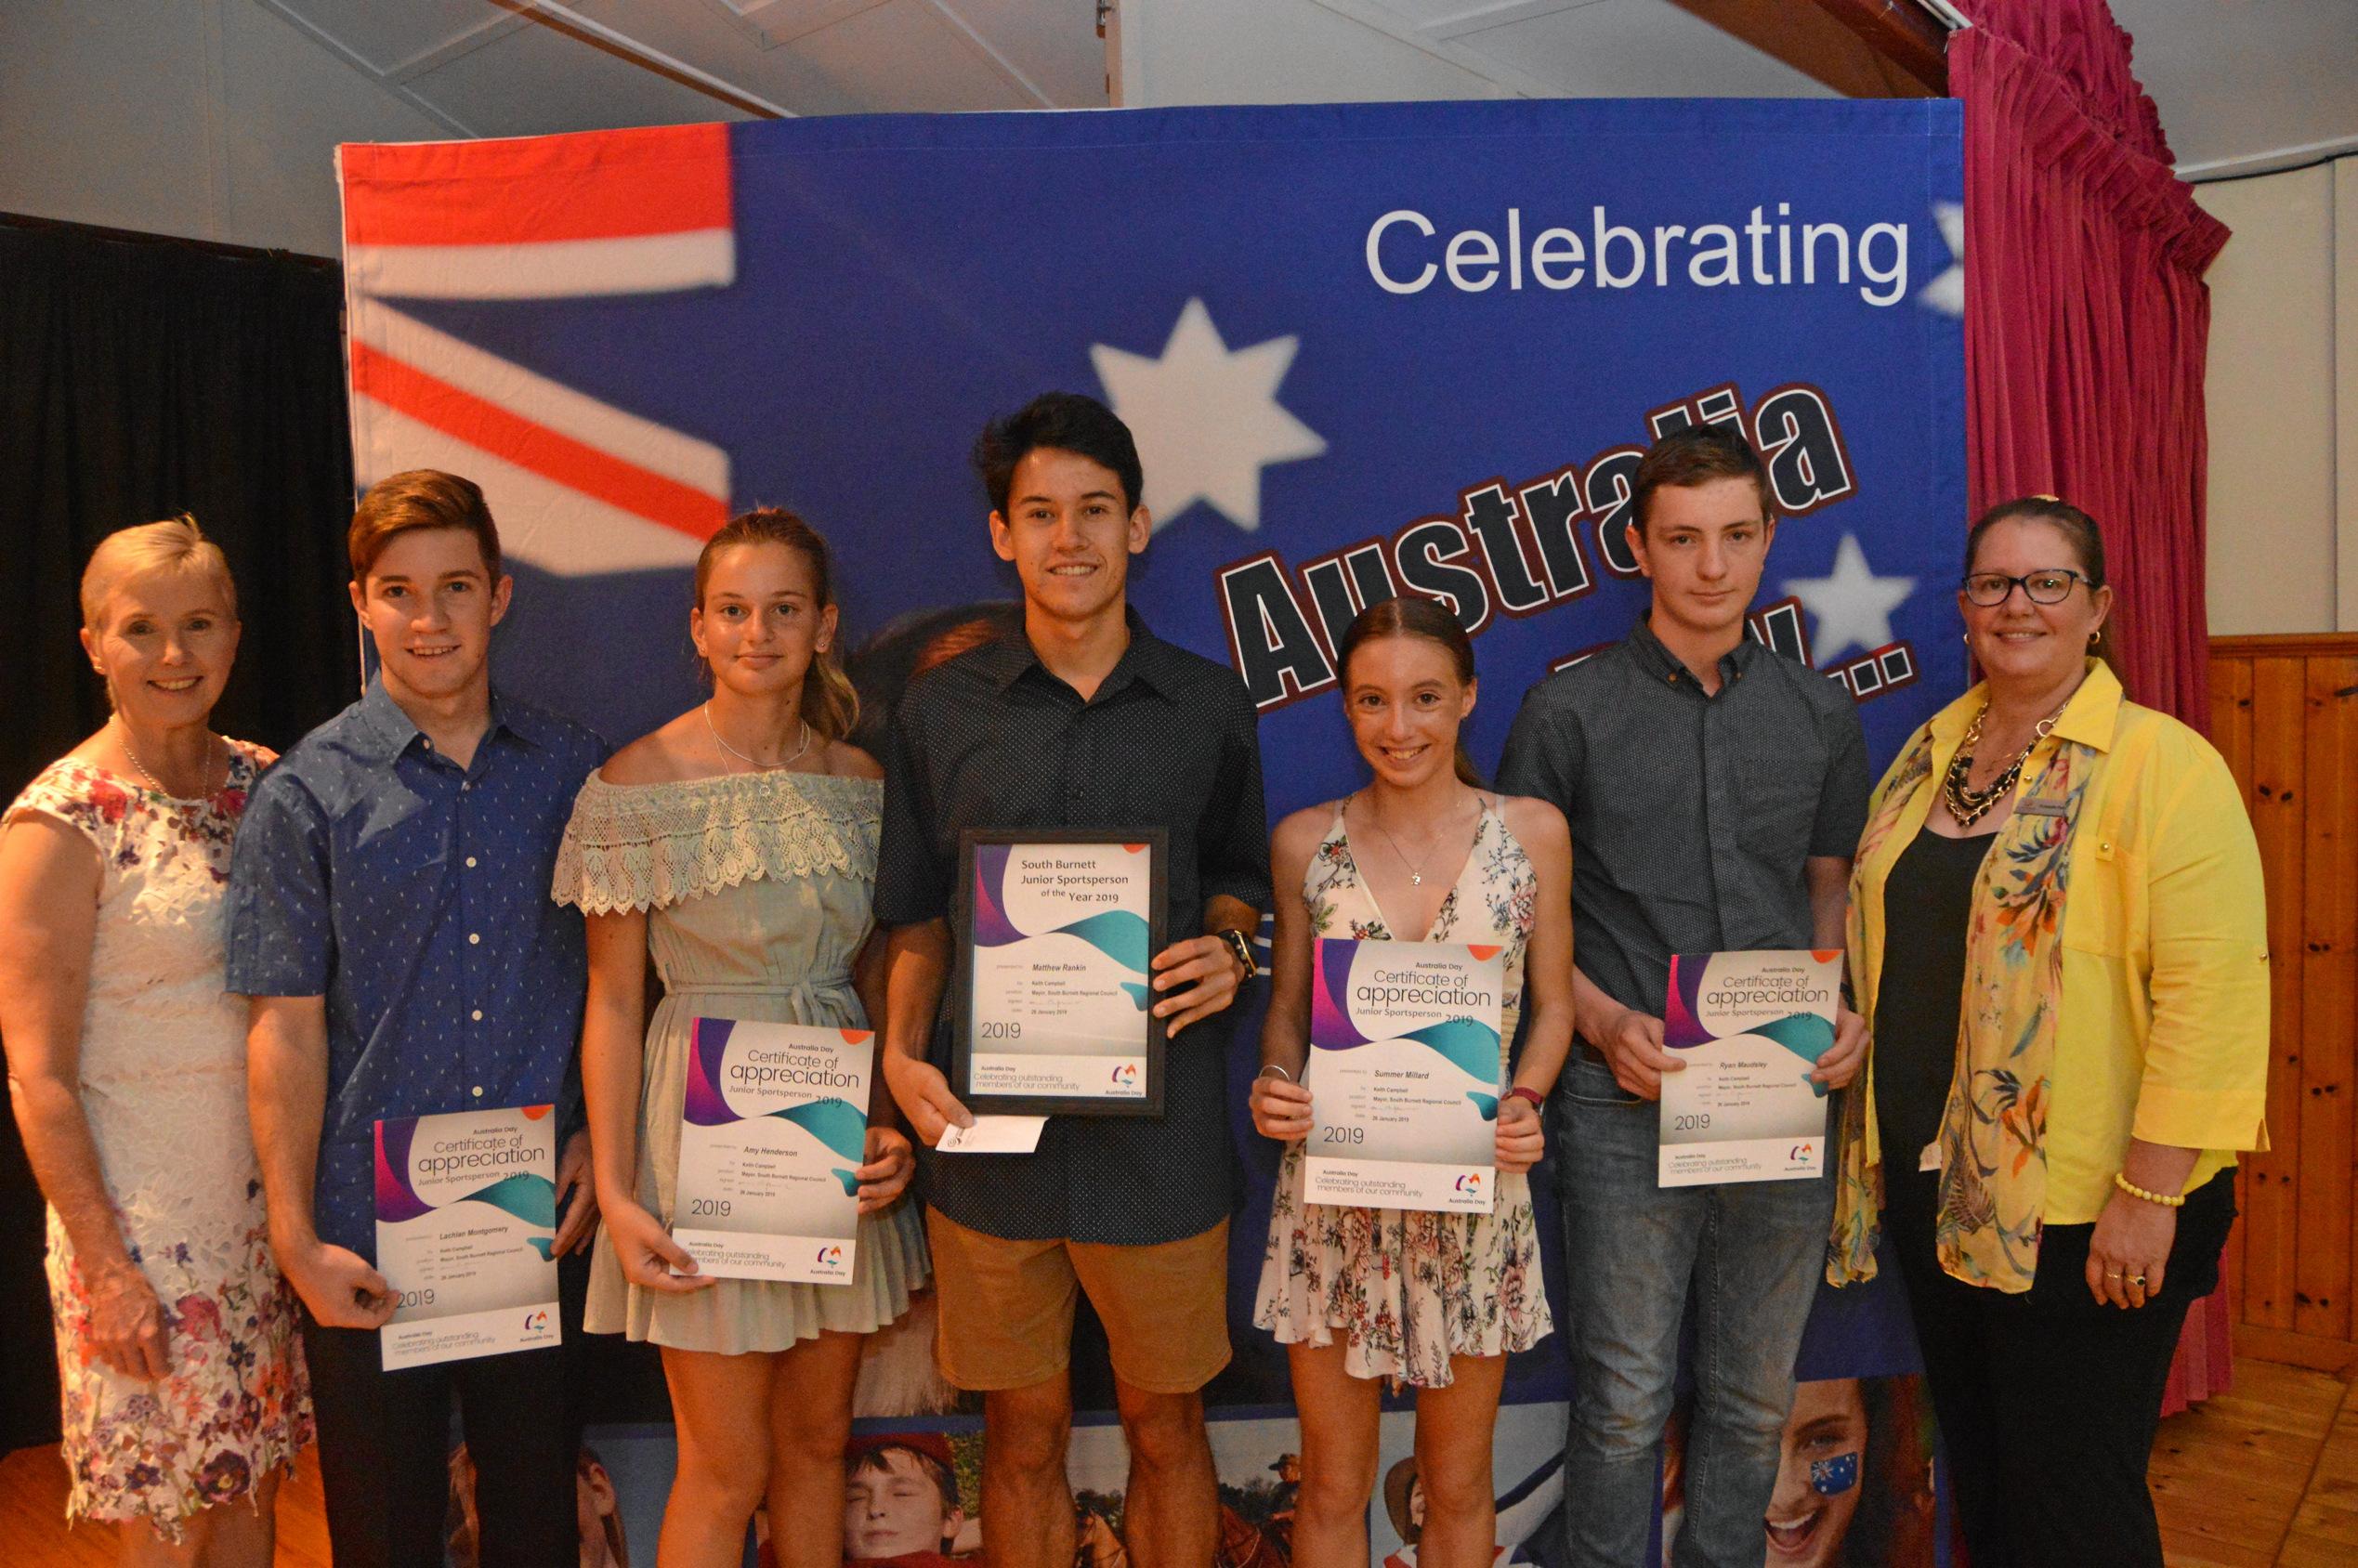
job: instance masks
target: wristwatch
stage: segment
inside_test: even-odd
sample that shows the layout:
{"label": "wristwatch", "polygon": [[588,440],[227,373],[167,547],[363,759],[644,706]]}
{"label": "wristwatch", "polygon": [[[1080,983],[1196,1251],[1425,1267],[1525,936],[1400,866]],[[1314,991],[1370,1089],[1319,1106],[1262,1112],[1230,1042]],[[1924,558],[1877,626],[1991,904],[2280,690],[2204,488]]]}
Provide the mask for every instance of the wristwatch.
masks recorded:
{"label": "wristwatch", "polygon": [[1214,934],[1224,941],[1232,954],[1242,965],[1243,973],[1239,983],[1249,982],[1259,975],[1260,968],[1254,958],[1251,942],[1242,931],[1227,927]]}

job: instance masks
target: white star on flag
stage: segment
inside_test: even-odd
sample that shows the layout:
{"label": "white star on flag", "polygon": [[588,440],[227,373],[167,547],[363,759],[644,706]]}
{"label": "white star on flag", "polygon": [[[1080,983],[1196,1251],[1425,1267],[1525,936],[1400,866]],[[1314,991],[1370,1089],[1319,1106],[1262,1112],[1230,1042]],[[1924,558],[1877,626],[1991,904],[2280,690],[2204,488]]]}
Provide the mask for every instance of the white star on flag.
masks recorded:
{"label": "white star on flag", "polygon": [[1928,307],[1945,314],[1962,317],[1965,307],[1963,256],[1965,246],[1964,208],[1959,203],[1934,203],[1934,218],[1952,259],[1950,266],[1918,292],[1918,300]]}
{"label": "white star on flag", "polygon": [[1786,580],[1783,592],[1799,599],[1814,622],[1811,650],[1820,668],[1825,668],[1833,657],[1854,646],[1870,652],[1894,642],[1889,617],[1910,595],[1917,580],[1910,577],[1879,577],[1873,574],[1854,535],[1845,533],[1841,541],[1830,575],[1826,578]]}
{"label": "white star on flag", "polygon": [[1327,450],[1326,440],[1277,402],[1275,395],[1297,350],[1298,339],[1290,334],[1236,350],[1227,348],[1200,298],[1188,300],[1159,359],[1104,345],[1092,346],[1091,359],[1116,412],[1133,432],[1146,478],[1146,501],[1158,530],[1176,519],[1200,499],[1242,530],[1255,530],[1261,520],[1260,470],[1267,464],[1319,455]]}

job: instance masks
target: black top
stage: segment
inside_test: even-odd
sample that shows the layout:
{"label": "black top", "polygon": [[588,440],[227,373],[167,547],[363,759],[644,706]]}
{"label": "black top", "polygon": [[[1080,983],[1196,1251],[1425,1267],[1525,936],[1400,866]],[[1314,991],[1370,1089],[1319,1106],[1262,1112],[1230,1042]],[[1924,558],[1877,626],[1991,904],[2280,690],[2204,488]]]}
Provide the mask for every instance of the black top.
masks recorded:
{"label": "black top", "polygon": [[1919,832],[1893,866],[1884,889],[1885,934],[1873,1029],[1876,1109],[1886,1170],[1916,1171],[1923,1147],[1936,1138],[1954,1072],[1966,966],[1968,928],[1973,891],[1994,833],[1952,840],[1927,830]]}
{"label": "black top", "polygon": [[1815,946],[1803,861],[1812,856],[1851,857],[1866,823],[1869,782],[1864,736],[1854,700],[1841,684],[1748,638],[1720,660],[1721,691],[1710,696],[1643,621],[1626,640],[1537,684],[1526,697],[1507,740],[1497,784],[1501,791],[1542,797],[1565,813],[1573,842],[1572,910],[1577,964],[1619,1003],[1659,1016],[1665,1007],[1672,954]]}
{"label": "black top", "polygon": [[[962,829],[1161,828],[1168,833],[1164,928],[1173,941],[1201,933],[1206,902],[1223,894],[1266,911],[1272,893],[1255,708],[1233,671],[1155,637],[1132,610],[1129,647],[1089,700],[1045,669],[1022,635],[986,645],[927,673],[909,688],[896,712],[884,762],[886,775],[874,913],[887,926],[952,919]],[[1199,1235],[1229,1215],[1235,1163],[1225,1115],[1224,1053],[1233,1031],[1233,1010],[1172,1036],[1166,1056],[1165,1111],[1161,1119],[1052,1117],[1033,1155],[924,1156],[926,1199],[958,1223],[1001,1237],[1146,1246]],[[933,1062],[948,1070],[950,1010],[946,1004],[934,1039]]]}

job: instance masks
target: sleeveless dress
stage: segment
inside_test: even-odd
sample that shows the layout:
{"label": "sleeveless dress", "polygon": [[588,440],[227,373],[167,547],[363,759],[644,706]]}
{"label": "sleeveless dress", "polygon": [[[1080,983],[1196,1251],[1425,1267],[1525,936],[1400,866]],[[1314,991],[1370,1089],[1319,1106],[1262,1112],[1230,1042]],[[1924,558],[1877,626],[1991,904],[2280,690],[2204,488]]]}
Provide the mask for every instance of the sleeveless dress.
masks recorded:
{"label": "sleeveless dress", "polygon": [[[593,774],[579,793],[556,864],[553,896],[592,914],[646,910],[649,947],[664,990],[645,1036],[636,1169],[638,1201],[668,1226],[673,1221],[690,1025],[697,1015],[824,1026],[868,1026],[852,982],[851,965],[869,932],[882,798],[880,780],[777,771],[635,786],[613,786]],[[596,1247],[583,1326],[687,1350],[729,1354],[781,1351],[827,1330],[869,1333],[897,1319],[930,1275],[921,1209],[905,1196],[886,1212],[860,1218],[852,1280],[838,1286],[725,1278],[709,1289],[678,1296],[647,1291],[627,1282],[609,1238]]]}
{"label": "sleeveless dress", "polygon": [[165,1540],[179,1541],[184,1522],[202,1509],[247,1497],[260,1480],[287,1466],[314,1435],[294,1294],[274,1265],[246,1104],[246,1003],[224,992],[226,897],[233,837],[254,779],[275,757],[264,748],[235,741],[225,788],[205,800],[173,798],[72,757],[50,764],[6,811],[6,824],[36,814],[66,823],[97,847],[102,870],[77,1065],[81,1104],[130,1255],[159,1296],[168,1332],[168,1375],[153,1384],[113,1371],[86,1346],[93,1303],[69,1238],[54,1209],[48,1211],[46,1262],[62,1390],[63,1454],[71,1475],[68,1519],[148,1522]]}
{"label": "sleeveless dress", "polygon": [[[1284,1343],[1346,1344],[1346,1370],[1362,1379],[1391,1378],[1418,1388],[1448,1386],[1452,1354],[1488,1356],[1528,1349],[1552,1330],[1526,1175],[1500,1173],[1494,1212],[1486,1216],[1305,1203],[1303,1143],[1286,1151],[1274,1196],[1254,1322]],[[1517,1028],[1526,947],[1536,916],[1538,876],[1491,797],[1487,796],[1466,862],[1424,939],[1504,947],[1500,1084],[1509,1083],[1507,1054]],[[1356,864],[1339,802],[1328,832],[1311,860],[1302,891],[1314,935],[1395,939]]]}

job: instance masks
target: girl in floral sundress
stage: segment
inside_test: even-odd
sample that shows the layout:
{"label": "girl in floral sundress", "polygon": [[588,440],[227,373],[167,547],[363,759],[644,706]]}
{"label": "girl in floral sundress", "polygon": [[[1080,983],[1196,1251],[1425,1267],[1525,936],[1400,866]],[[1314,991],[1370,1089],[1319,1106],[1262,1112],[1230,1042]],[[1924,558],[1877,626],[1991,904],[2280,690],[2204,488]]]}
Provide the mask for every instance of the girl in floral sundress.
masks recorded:
{"label": "girl in floral sundress", "polygon": [[47,1266],[60,1375],[69,1518],[117,1523],[123,1562],[264,1568],[272,1559],[274,1487],[313,1431],[294,1299],[272,1261],[246,1104],[244,1003],[223,993],[224,913],[231,843],[254,777],[274,759],[265,748],[216,736],[209,724],[240,638],[234,590],[220,551],[187,517],[118,530],[95,551],[82,582],[83,643],[114,710],[107,725],[44,771],[0,817],[0,1025],[26,1150],[47,1203]]}
{"label": "girl in floral sundress", "polygon": [[[1528,1348],[1551,1331],[1526,1175],[1544,1149],[1539,1108],[1565,1057],[1572,1035],[1569,832],[1561,813],[1544,802],[1482,791],[1458,737],[1477,696],[1471,643],[1451,612],[1429,598],[1398,597],[1369,607],[1344,634],[1340,661],[1346,714],[1372,780],[1348,799],[1294,813],[1277,827],[1271,850],[1277,901],[1273,988],[1251,1109],[1258,1130],[1288,1144],[1275,1196],[1254,1320],[1287,1345],[1303,1435],[1303,1475],[1292,1539],[1299,1561],[1365,1563],[1367,1512],[1376,1470],[1381,1392],[1385,1379],[1418,1389],[1415,1448],[1427,1509],[1418,1548],[1422,1568],[1474,1568],[1494,1558],[1491,1432],[1508,1353]],[[1504,949],[1496,1199],[1490,1214],[1455,1214],[1306,1203],[1303,1152],[1316,1086],[1304,1083],[1315,939],[1320,936],[1498,945]],[[1530,1028],[1510,1085],[1507,1052],[1526,1003]]]}

